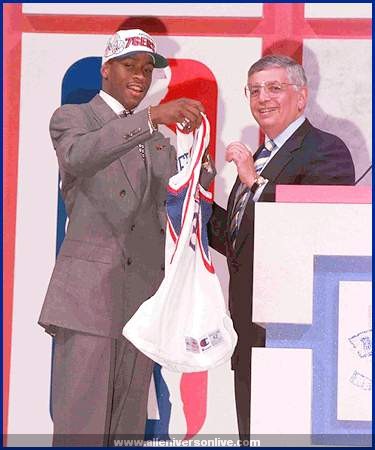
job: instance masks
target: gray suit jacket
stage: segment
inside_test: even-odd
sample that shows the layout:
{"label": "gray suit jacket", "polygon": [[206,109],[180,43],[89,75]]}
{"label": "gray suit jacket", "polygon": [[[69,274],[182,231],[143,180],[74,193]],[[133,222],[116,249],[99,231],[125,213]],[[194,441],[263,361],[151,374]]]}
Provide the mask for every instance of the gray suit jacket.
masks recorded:
{"label": "gray suit jacket", "polygon": [[[67,232],[59,253],[56,262],[39,320],[40,324],[52,333],[57,326],[108,337],[120,337],[124,325],[142,303],[156,291],[164,276],[164,245],[166,220],[165,207],[167,181],[176,171],[176,151],[160,132],[150,133],[146,110],[124,118],[119,118],[97,94],[89,103],[78,105],[64,105],[55,112],[51,119],[50,132],[57,155],[62,183],[61,189],[69,221]],[[145,161],[140,157],[139,144],[145,145]]]}

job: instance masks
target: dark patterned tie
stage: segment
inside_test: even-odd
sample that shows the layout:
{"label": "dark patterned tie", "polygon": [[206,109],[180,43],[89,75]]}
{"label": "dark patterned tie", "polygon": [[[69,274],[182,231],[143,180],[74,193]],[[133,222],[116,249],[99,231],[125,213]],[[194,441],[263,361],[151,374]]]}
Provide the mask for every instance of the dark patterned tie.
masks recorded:
{"label": "dark patterned tie", "polygon": [[133,111],[130,110],[130,111],[127,110],[125,109],[120,113],[117,115],[121,118],[124,118],[128,116],[133,114]]}
{"label": "dark patterned tie", "polygon": [[[229,229],[229,238],[231,243],[234,248],[236,241],[238,233],[243,210],[249,200],[253,195],[250,191],[250,187],[249,187],[242,183],[240,183],[236,193],[236,197],[232,211]],[[255,161],[254,166],[257,173],[259,174],[264,167],[270,156],[272,152],[277,147],[273,140],[268,140],[264,147],[258,155]]]}

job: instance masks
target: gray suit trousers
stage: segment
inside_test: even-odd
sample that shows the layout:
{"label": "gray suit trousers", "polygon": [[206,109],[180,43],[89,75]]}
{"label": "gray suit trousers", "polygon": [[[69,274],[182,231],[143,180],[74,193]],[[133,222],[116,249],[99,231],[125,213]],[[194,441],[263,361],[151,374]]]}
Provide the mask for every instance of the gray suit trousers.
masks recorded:
{"label": "gray suit trousers", "polygon": [[130,439],[143,440],[147,413],[148,389],[150,382],[154,363],[140,352],[128,341],[123,337],[116,339],[92,335],[62,328],[59,328],[55,336],[52,375],[52,411],[54,427],[53,446],[113,446],[114,439]]}

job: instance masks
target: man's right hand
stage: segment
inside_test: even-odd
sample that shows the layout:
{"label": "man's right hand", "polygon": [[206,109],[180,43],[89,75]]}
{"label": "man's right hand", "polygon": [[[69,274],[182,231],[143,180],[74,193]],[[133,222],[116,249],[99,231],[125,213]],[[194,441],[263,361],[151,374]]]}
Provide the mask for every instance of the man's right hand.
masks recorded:
{"label": "man's right hand", "polygon": [[179,123],[187,124],[186,128],[188,131],[192,131],[196,128],[200,126],[202,119],[201,112],[204,112],[204,108],[201,102],[187,98],[182,98],[151,107],[150,110],[151,119],[154,124],[166,124],[164,125]]}
{"label": "man's right hand", "polygon": [[235,163],[237,168],[238,174],[240,181],[250,187],[252,186],[256,178],[257,174],[255,168],[254,161],[250,149],[245,145],[240,142],[233,142],[227,146],[225,156],[226,161]]}

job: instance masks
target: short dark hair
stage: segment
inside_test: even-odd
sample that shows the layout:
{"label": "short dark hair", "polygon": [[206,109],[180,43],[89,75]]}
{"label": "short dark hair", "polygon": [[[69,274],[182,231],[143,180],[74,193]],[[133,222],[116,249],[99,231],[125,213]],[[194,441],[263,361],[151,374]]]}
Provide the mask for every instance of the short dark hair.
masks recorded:
{"label": "short dark hair", "polygon": [[248,78],[253,74],[272,67],[276,67],[285,68],[287,72],[289,81],[295,84],[299,87],[307,85],[307,79],[303,67],[299,64],[293,59],[287,56],[281,55],[268,55],[263,57],[253,64],[250,68],[248,72]]}

